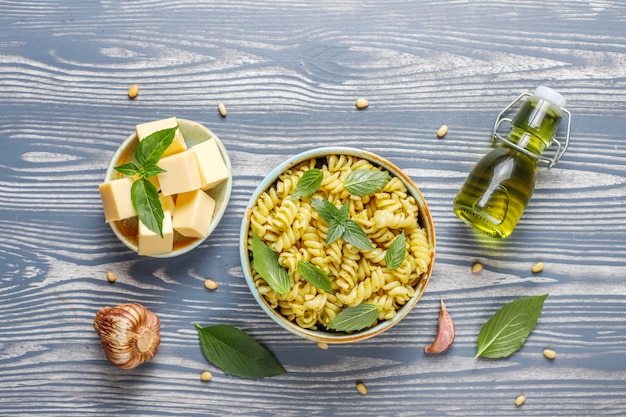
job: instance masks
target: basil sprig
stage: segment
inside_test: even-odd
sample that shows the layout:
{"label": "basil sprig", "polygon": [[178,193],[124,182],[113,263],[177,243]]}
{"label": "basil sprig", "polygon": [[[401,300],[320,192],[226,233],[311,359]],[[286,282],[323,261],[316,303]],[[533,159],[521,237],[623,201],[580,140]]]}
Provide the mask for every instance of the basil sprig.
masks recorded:
{"label": "basil sprig", "polygon": [[149,229],[163,238],[162,226],[164,214],[158,195],[158,189],[147,179],[164,171],[157,164],[173,140],[178,126],[155,132],[140,141],[136,148],[134,157],[136,162],[131,162],[115,167],[117,171],[127,176],[138,177],[134,182],[131,188],[131,201],[140,221]]}
{"label": "basil sprig", "polygon": [[325,327],[338,331],[346,331],[344,332],[358,331],[371,326],[377,318],[378,314],[379,306],[373,303],[363,303],[356,306],[347,307],[335,316],[335,318]]}
{"label": "basil sprig", "polygon": [[349,191],[353,195],[358,196],[362,196],[376,192],[387,184],[391,179],[390,175],[386,171],[382,171],[366,169],[358,169],[351,172],[346,179],[344,183],[344,188]]}
{"label": "basil sprig", "polygon": [[284,295],[289,292],[291,285],[291,280],[286,270],[279,264],[278,255],[267,245],[262,241],[256,233],[254,232],[252,244],[253,262],[252,266],[275,292]]}
{"label": "basil sprig", "polygon": [[477,352],[474,360],[481,356],[487,358],[504,358],[509,356],[515,352],[520,348],[536,325],[542,310],[543,304],[548,294],[537,296],[532,296],[518,299],[507,304],[502,307],[484,324],[479,333],[477,343]]}
{"label": "basil sprig", "polygon": [[202,328],[196,323],[202,352],[207,360],[228,374],[249,379],[257,379],[274,376],[286,373],[286,371],[272,353],[245,332],[232,326],[221,324]]}
{"label": "basil sprig", "polygon": [[347,202],[339,209],[330,201],[319,198],[312,198],[312,205],[322,218],[329,226],[326,244],[330,244],[340,237],[343,237],[346,242],[362,250],[373,250],[374,246],[369,239],[364,231],[359,224],[349,218],[349,203]]}

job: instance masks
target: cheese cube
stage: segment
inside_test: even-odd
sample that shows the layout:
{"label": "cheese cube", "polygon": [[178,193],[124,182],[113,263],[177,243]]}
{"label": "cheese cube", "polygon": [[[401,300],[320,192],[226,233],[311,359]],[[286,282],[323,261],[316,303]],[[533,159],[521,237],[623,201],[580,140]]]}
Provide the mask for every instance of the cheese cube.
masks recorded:
{"label": "cheese cube", "polygon": [[[139,142],[151,134],[158,131],[178,126],[178,123],[175,117],[150,122],[136,125],[136,131]],[[164,152],[163,156],[167,156],[185,151],[187,148],[180,128],[176,130],[174,138],[170,146]]]}
{"label": "cheese cube", "polygon": [[193,191],[200,188],[200,176],[197,164],[194,155],[189,151],[185,151],[161,159],[157,165],[167,172],[157,174],[158,179],[161,189],[161,193],[165,196]]}
{"label": "cheese cube", "polygon": [[99,184],[99,189],[103,206],[106,222],[117,221],[132,217],[137,215],[132,203],[131,196],[131,188],[133,183],[133,179],[129,177],[122,178]]}
{"label": "cheese cube", "polygon": [[163,238],[156,233],[147,228],[141,221],[139,221],[138,242],[138,255],[152,255],[168,253],[173,250],[173,233],[171,212],[167,211],[164,211],[164,217],[162,225]]}
{"label": "cheese cube", "polygon": [[202,238],[208,235],[210,223],[212,218],[215,207],[215,201],[208,194],[201,190],[197,190],[187,193],[179,194],[176,199],[176,205],[173,217],[173,228],[182,235],[187,237]]}
{"label": "cheese cube", "polygon": [[200,175],[202,189],[206,190],[211,188],[228,178],[230,173],[224,162],[216,141],[212,139],[209,139],[190,148],[190,149],[194,154],[197,162]]}
{"label": "cheese cube", "polygon": [[159,194],[159,198],[163,211],[170,211],[170,213],[174,213],[175,204],[175,200],[173,195],[167,196],[163,196],[160,192]]}

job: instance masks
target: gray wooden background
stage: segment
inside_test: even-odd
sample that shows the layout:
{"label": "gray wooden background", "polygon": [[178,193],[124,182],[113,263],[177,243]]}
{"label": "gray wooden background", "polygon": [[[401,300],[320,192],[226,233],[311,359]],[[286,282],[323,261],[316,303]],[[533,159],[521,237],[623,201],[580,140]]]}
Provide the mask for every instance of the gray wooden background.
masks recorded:
{"label": "gray wooden background", "polygon": [[[626,5],[622,0],[331,1],[55,0],[4,0],[0,8],[0,416],[615,416],[626,415]],[[362,343],[321,350],[313,343],[291,336],[266,317],[247,289],[238,258],[239,228],[245,205],[259,182],[276,165],[299,152],[326,145],[357,146],[385,157],[407,172],[423,191],[434,217],[437,234],[437,256],[432,280],[422,300],[406,319],[389,332]],[[104,221],[97,186],[115,149],[138,123],[172,116],[198,121],[215,131],[230,152],[234,177],[233,194],[224,219],[207,242],[188,255],[170,260],[140,258],[120,244]],[[490,146],[490,131],[497,113],[517,96],[541,84],[552,86],[565,96],[573,116],[571,147],[555,169],[541,169],[534,198],[513,236],[502,242],[478,236],[454,217],[450,205],[466,174]],[[108,364],[91,323],[102,306],[140,301],[161,316],[163,340],[156,359],[130,372]],[[226,375],[205,361],[200,350],[194,324],[231,324],[248,332],[273,352],[289,374],[253,382]],[[521,350],[506,360],[473,360],[479,327],[503,304],[518,297],[549,293],[539,323]],[[422,349],[434,339],[440,297],[445,300],[458,330],[453,348],[439,356],[426,356]],[[360,96],[370,99],[370,108],[357,112],[353,102]],[[212,293],[202,288],[205,277],[219,281],[219,289]],[[139,97],[130,101],[125,93],[133,82],[140,86]],[[558,351],[554,362],[542,357],[544,347]],[[546,264],[542,273],[531,274],[530,267],[540,260]],[[222,119],[217,112],[218,101],[228,106],[228,116]],[[485,266],[480,274],[472,274],[469,267],[478,260]],[[434,133],[444,123],[451,129],[441,140]],[[210,383],[198,380],[203,369],[213,371]],[[522,392],[528,399],[520,409],[512,402]],[[355,391],[356,381],[367,384],[368,396]],[[106,270],[117,273],[117,283],[107,283]]]}

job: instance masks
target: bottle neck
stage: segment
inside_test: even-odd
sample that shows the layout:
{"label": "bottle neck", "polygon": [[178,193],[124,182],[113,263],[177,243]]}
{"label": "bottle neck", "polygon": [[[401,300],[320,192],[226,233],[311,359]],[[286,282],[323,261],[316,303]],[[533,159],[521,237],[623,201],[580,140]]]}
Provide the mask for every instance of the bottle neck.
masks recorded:
{"label": "bottle neck", "polygon": [[544,150],[550,146],[560,123],[563,117],[562,109],[548,101],[531,95],[523,104],[516,116],[512,119],[511,126],[511,130],[506,138],[521,147],[535,154],[542,154]]}

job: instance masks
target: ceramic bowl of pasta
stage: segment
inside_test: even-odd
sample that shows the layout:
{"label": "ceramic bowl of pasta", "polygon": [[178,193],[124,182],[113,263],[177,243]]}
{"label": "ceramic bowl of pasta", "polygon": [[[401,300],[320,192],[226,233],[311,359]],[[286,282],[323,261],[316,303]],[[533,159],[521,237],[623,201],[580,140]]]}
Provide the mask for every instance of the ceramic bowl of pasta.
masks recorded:
{"label": "ceramic bowl of pasta", "polygon": [[[232,184],[231,164],[227,150],[217,136],[205,126],[193,121],[172,117],[138,124],[135,130],[124,141],[114,154],[106,171],[104,180],[99,186],[105,220],[119,240],[127,247],[140,255],[158,258],[169,258],[187,253],[200,245],[215,229],[224,215],[231,194]],[[119,167],[130,164],[137,166],[144,164],[139,154],[140,143],[144,143],[143,150],[162,139],[158,135],[169,130],[172,142],[153,163],[164,172],[144,178],[132,172],[120,172]],[[132,196],[134,186],[139,180],[143,183],[142,188],[151,188],[152,198],[144,199],[160,205],[162,212],[161,234],[150,228],[142,221]]]}
{"label": "ceramic bowl of pasta", "polygon": [[312,341],[330,343],[350,343],[370,338],[387,330],[404,318],[418,302],[426,288],[432,272],[435,255],[435,230],[427,204],[418,188],[408,176],[390,162],[370,152],[349,147],[328,147],[313,149],[292,157],[278,166],[258,185],[247,206],[240,232],[240,256],[245,278],[254,297],[263,310],[279,325],[293,334]]}

